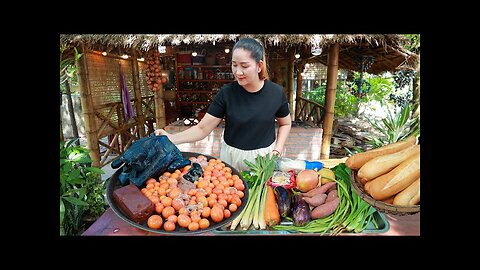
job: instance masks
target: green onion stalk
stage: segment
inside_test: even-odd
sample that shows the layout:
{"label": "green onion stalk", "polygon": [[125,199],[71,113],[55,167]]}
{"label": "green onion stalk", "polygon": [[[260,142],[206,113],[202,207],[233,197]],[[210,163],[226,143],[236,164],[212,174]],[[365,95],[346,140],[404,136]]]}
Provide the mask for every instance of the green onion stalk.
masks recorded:
{"label": "green onion stalk", "polygon": [[248,160],[244,160],[245,164],[250,168],[249,174],[250,178],[249,184],[249,197],[244,209],[232,222],[230,229],[234,231],[239,223],[242,230],[248,230],[252,224],[254,229],[266,229],[266,224],[264,218],[264,214],[267,190],[266,183],[273,174],[278,157],[275,155],[268,154],[265,156],[258,155],[255,159],[254,163],[249,162]]}

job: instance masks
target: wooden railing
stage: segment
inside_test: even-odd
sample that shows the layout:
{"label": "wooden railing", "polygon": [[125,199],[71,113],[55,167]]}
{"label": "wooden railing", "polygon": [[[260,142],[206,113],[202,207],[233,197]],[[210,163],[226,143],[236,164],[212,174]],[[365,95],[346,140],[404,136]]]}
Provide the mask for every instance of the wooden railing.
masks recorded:
{"label": "wooden railing", "polygon": [[295,121],[301,121],[312,124],[321,128],[324,116],[324,107],[318,103],[309,100],[302,97],[298,97],[296,101],[297,105],[296,106]]}
{"label": "wooden railing", "polygon": [[[106,148],[105,152],[100,154],[100,167],[104,166],[120,155],[136,140],[140,139],[139,129],[143,127],[137,122],[137,118],[131,118],[128,122],[124,120],[123,104],[119,101],[106,104],[99,105],[94,108],[96,117],[99,119],[99,127],[97,131],[98,144]],[[153,126],[155,112],[153,96],[142,97],[142,114],[144,115],[145,121],[146,136],[154,131]],[[102,142],[101,139],[108,136],[108,143]],[[113,159],[111,157],[113,155]]]}

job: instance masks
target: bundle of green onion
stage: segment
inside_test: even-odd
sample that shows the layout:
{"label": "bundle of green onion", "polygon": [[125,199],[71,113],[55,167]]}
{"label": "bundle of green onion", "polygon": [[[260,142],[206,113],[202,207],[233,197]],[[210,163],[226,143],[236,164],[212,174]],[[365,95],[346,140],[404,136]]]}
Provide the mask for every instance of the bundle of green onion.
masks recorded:
{"label": "bundle of green onion", "polygon": [[239,223],[242,230],[248,230],[252,224],[254,229],[266,229],[267,226],[264,218],[265,202],[267,191],[266,183],[273,174],[278,157],[279,156],[267,154],[266,156],[257,156],[254,163],[244,160],[245,163],[251,170],[242,174],[245,179],[249,188],[249,197],[245,207],[241,213],[233,220],[230,229],[234,231]]}

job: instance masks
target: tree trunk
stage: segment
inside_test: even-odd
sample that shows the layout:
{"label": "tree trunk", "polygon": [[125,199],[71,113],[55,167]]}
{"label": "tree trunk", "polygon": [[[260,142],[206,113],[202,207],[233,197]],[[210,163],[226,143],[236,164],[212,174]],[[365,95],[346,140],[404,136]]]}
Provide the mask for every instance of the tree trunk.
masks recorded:
{"label": "tree trunk", "polygon": [[[70,84],[69,86],[68,80],[65,80],[64,84],[66,91],[67,99],[68,103],[68,107],[70,119],[72,127],[73,134],[75,139],[79,138],[79,135],[75,117],[74,109],[73,105],[73,101],[71,95]],[[81,144],[80,143],[78,139],[76,142],[75,142],[77,146]]]}
{"label": "tree trunk", "polygon": [[[63,133],[62,117],[61,110],[60,111],[60,141],[64,141],[65,139]],[[63,98],[61,90],[60,93],[60,107],[62,106],[63,100],[62,102]]]}
{"label": "tree trunk", "polygon": [[420,76],[419,71],[418,69],[415,78],[414,76],[413,83],[413,89],[412,104],[413,104],[412,108],[412,112],[413,112],[411,116],[412,118],[415,117],[420,114]]}

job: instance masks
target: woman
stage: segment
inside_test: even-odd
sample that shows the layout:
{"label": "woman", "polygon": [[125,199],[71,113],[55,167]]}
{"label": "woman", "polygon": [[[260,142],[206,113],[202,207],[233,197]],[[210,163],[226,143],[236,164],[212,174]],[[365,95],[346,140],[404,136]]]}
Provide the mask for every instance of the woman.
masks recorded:
{"label": "woman", "polygon": [[[249,169],[242,160],[246,159],[253,162],[257,155],[265,155],[269,153],[278,155],[283,152],[285,143],[291,128],[291,119],[288,101],[281,86],[268,80],[267,65],[265,61],[265,52],[261,43],[251,38],[242,38],[232,48],[232,71],[236,80],[231,83],[224,85],[216,95],[204,117],[197,125],[176,134],[170,134],[162,129],[156,130],[155,135],[166,135],[175,144],[194,142],[205,138],[225,117],[225,128],[222,140],[220,159],[240,171]],[[277,136],[275,136],[275,119],[279,126]]]}

